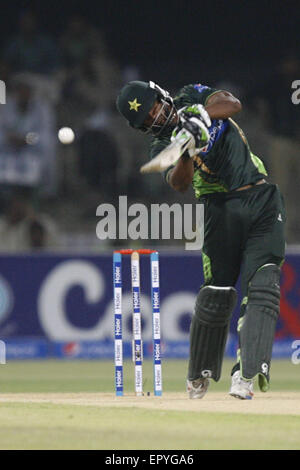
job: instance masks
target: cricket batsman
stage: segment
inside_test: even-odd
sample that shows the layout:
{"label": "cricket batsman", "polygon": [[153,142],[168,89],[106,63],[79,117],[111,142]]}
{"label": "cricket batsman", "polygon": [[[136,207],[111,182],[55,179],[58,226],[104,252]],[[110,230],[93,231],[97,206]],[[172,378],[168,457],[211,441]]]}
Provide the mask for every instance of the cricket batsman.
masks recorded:
{"label": "cricket batsman", "polygon": [[271,358],[280,301],[280,268],[284,260],[285,243],[284,238],[285,210],[282,196],[277,186],[267,182],[264,164],[251,150],[244,133],[232,117],[243,109],[240,101],[227,91],[215,89],[201,84],[189,84],[180,89],[174,99],[163,89],[153,82],[133,81],[124,86],[117,99],[117,108],[132,127],[152,136],[150,147],[150,159],[156,157],[173,141],[179,137],[187,140],[183,146],[181,156],[164,171],[165,180],[174,189],[182,192],[193,186],[197,200],[204,204],[204,242],[202,252],[203,269],[205,281],[196,298],[195,309],[190,328],[190,352],[187,381],[187,390],[191,399],[201,398],[205,395],[211,379],[219,381],[232,312],[237,300],[235,285],[241,273],[242,298],[238,328],[239,344],[236,363],[232,369],[230,395],[240,399],[252,399],[254,381],[257,376],[260,390],[266,392],[269,387]]}

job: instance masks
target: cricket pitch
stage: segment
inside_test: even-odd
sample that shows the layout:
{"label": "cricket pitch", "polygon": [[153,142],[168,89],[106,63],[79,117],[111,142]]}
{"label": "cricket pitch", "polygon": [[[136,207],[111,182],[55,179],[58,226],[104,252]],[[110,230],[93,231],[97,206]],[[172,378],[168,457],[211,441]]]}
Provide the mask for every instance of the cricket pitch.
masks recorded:
{"label": "cricket pitch", "polygon": [[4,394],[0,395],[0,403],[50,403],[56,405],[71,405],[118,408],[142,408],[155,410],[174,411],[186,411],[200,413],[206,412],[237,413],[271,415],[289,415],[300,416],[300,392],[275,392],[263,393],[257,392],[252,400],[241,400],[231,397],[223,392],[215,392],[209,393],[209,390],[207,394],[202,400],[197,399],[193,400],[189,399],[186,393],[164,393],[162,397],[147,396],[137,397],[132,394],[128,394],[121,397],[117,397],[112,393],[18,393]]}

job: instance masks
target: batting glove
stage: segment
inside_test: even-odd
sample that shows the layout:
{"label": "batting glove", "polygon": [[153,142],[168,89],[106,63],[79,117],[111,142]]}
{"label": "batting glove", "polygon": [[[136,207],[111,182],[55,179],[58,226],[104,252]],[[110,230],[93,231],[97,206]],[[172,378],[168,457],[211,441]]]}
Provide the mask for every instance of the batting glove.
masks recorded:
{"label": "batting glove", "polygon": [[195,105],[191,106],[186,106],[178,111],[180,122],[173,132],[171,140],[178,140],[180,136],[190,137],[185,149],[189,151],[190,158],[191,157],[198,153],[207,146],[210,136],[208,128],[211,126],[211,120],[205,108],[201,105]]}

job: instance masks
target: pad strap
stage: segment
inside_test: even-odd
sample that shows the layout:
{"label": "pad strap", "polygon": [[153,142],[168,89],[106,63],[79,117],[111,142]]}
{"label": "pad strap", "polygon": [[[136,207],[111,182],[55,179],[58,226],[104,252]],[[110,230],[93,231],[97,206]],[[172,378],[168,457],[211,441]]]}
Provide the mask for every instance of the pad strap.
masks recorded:
{"label": "pad strap", "polygon": [[249,380],[259,374],[259,386],[262,391],[267,391],[269,387],[269,374],[276,324],[279,315],[280,307],[280,268],[274,264],[268,264],[259,269],[255,274],[249,284],[248,295],[248,301],[239,333],[240,337],[240,361],[241,373],[244,378]]}
{"label": "pad strap", "polygon": [[192,321],[190,332],[190,350],[189,373],[189,380],[194,380],[203,377],[208,377],[212,378],[217,382],[220,378],[224,352],[227,338],[231,314],[235,306],[237,298],[236,290],[232,287],[224,287],[206,286],[200,289],[196,300],[195,311]]}

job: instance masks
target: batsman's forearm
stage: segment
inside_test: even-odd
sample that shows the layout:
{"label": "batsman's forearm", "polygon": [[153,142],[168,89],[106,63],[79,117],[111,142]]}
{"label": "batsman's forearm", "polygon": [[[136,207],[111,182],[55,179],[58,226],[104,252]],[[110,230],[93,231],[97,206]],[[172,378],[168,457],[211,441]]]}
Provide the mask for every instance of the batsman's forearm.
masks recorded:
{"label": "batsman's forearm", "polygon": [[171,187],[176,190],[182,192],[186,191],[189,187],[192,182],[194,174],[194,169],[193,160],[187,156],[182,156],[179,160],[174,168],[171,172],[168,181]]}
{"label": "batsman's forearm", "polygon": [[205,108],[209,115],[211,119],[226,119],[233,116],[234,115],[240,111],[242,107],[240,101],[236,99],[234,100],[224,100],[220,101],[210,104],[208,104]]}

